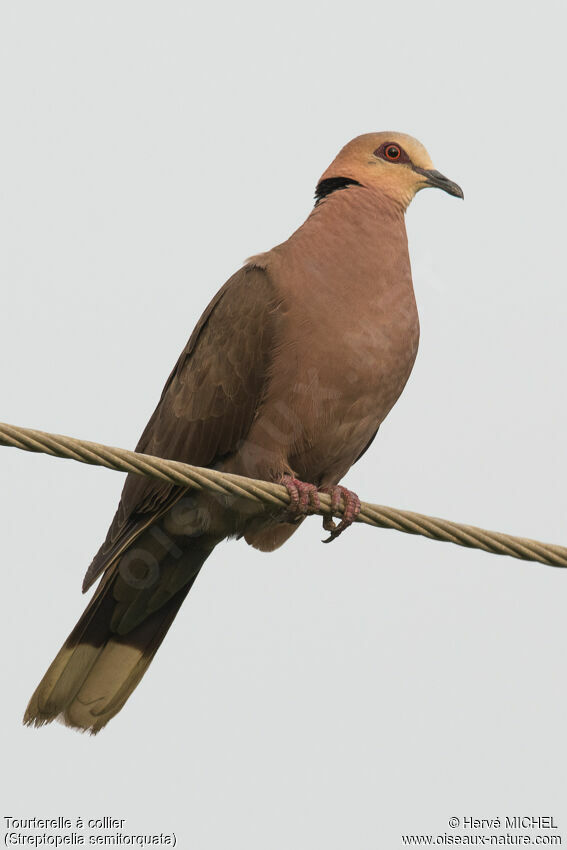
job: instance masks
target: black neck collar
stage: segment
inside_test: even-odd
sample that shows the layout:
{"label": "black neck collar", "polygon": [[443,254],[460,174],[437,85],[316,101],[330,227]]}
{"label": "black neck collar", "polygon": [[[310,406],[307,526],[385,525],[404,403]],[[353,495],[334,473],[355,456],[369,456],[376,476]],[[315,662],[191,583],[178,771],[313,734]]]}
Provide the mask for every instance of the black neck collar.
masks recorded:
{"label": "black neck collar", "polygon": [[320,181],[317,186],[315,192],[315,199],[316,205],[324,198],[336,191],[345,188],[350,185],[363,185],[353,179],[345,177],[332,177]]}

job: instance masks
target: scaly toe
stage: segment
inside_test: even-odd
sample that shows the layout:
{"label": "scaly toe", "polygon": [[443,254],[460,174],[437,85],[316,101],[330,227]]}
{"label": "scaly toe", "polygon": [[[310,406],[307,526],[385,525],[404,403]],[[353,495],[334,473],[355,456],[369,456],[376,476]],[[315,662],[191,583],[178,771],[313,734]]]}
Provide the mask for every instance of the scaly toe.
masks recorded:
{"label": "scaly toe", "polygon": [[321,488],[321,492],[327,492],[331,497],[331,508],[334,514],[338,512],[340,506],[341,498],[344,500],[345,506],[342,518],[337,525],[330,515],[325,516],[323,523],[324,530],[329,531],[331,536],[321,542],[327,543],[331,542],[337,538],[341,533],[351,525],[359,514],[361,509],[361,503],[357,494],[339,485],[331,487]]}
{"label": "scaly toe", "polygon": [[279,483],[286,487],[290,497],[290,503],[286,511],[287,516],[291,521],[296,520],[301,517],[315,513],[320,510],[320,502],[318,490],[315,485],[300,480],[291,476],[285,475],[279,479]]}

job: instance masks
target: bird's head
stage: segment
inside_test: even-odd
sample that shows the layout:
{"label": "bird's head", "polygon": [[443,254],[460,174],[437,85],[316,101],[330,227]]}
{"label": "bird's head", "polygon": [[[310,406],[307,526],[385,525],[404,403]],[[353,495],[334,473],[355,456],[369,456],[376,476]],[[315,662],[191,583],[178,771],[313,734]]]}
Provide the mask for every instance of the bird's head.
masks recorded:
{"label": "bird's head", "polygon": [[456,197],[464,198],[462,189],[434,168],[432,161],[424,146],[416,139],[406,134],[395,132],[380,132],[358,136],[346,145],[324,173],[318,186],[316,196],[320,198],[327,194],[325,187],[331,190],[353,182],[369,188],[377,188],[405,210],[419,189],[429,187],[437,187]]}

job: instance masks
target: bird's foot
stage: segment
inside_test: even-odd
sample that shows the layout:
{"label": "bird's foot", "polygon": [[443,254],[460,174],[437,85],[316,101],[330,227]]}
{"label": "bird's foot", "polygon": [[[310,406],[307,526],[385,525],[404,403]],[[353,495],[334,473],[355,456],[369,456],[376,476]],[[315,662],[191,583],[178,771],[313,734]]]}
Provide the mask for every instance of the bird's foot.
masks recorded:
{"label": "bird's foot", "polygon": [[345,507],[340,523],[336,524],[331,515],[326,515],[323,520],[323,528],[330,532],[330,536],[321,542],[327,543],[331,542],[337,538],[341,533],[351,525],[359,514],[361,509],[361,503],[357,494],[350,490],[339,485],[320,488],[319,492],[328,493],[331,497],[331,509],[334,514],[338,513],[341,499],[344,499]]}
{"label": "bird's foot", "polygon": [[320,505],[319,494],[316,486],[302,481],[289,475],[282,475],[278,482],[285,487],[290,497],[290,503],[286,510],[286,517],[287,521],[296,521],[300,518],[314,513],[320,510]]}

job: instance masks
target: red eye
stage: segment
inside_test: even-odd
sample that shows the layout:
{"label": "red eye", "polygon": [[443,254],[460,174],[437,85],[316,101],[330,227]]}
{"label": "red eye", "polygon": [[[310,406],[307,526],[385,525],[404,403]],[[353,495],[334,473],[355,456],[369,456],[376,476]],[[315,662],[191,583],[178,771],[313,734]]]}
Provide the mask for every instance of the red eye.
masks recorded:
{"label": "red eye", "polygon": [[411,164],[411,160],[403,148],[399,144],[392,142],[384,142],[374,153],[374,155],[388,161],[400,163]]}
{"label": "red eye", "polygon": [[397,145],[391,144],[386,146],[384,150],[385,156],[388,160],[395,161],[400,159],[401,155],[401,149]]}

